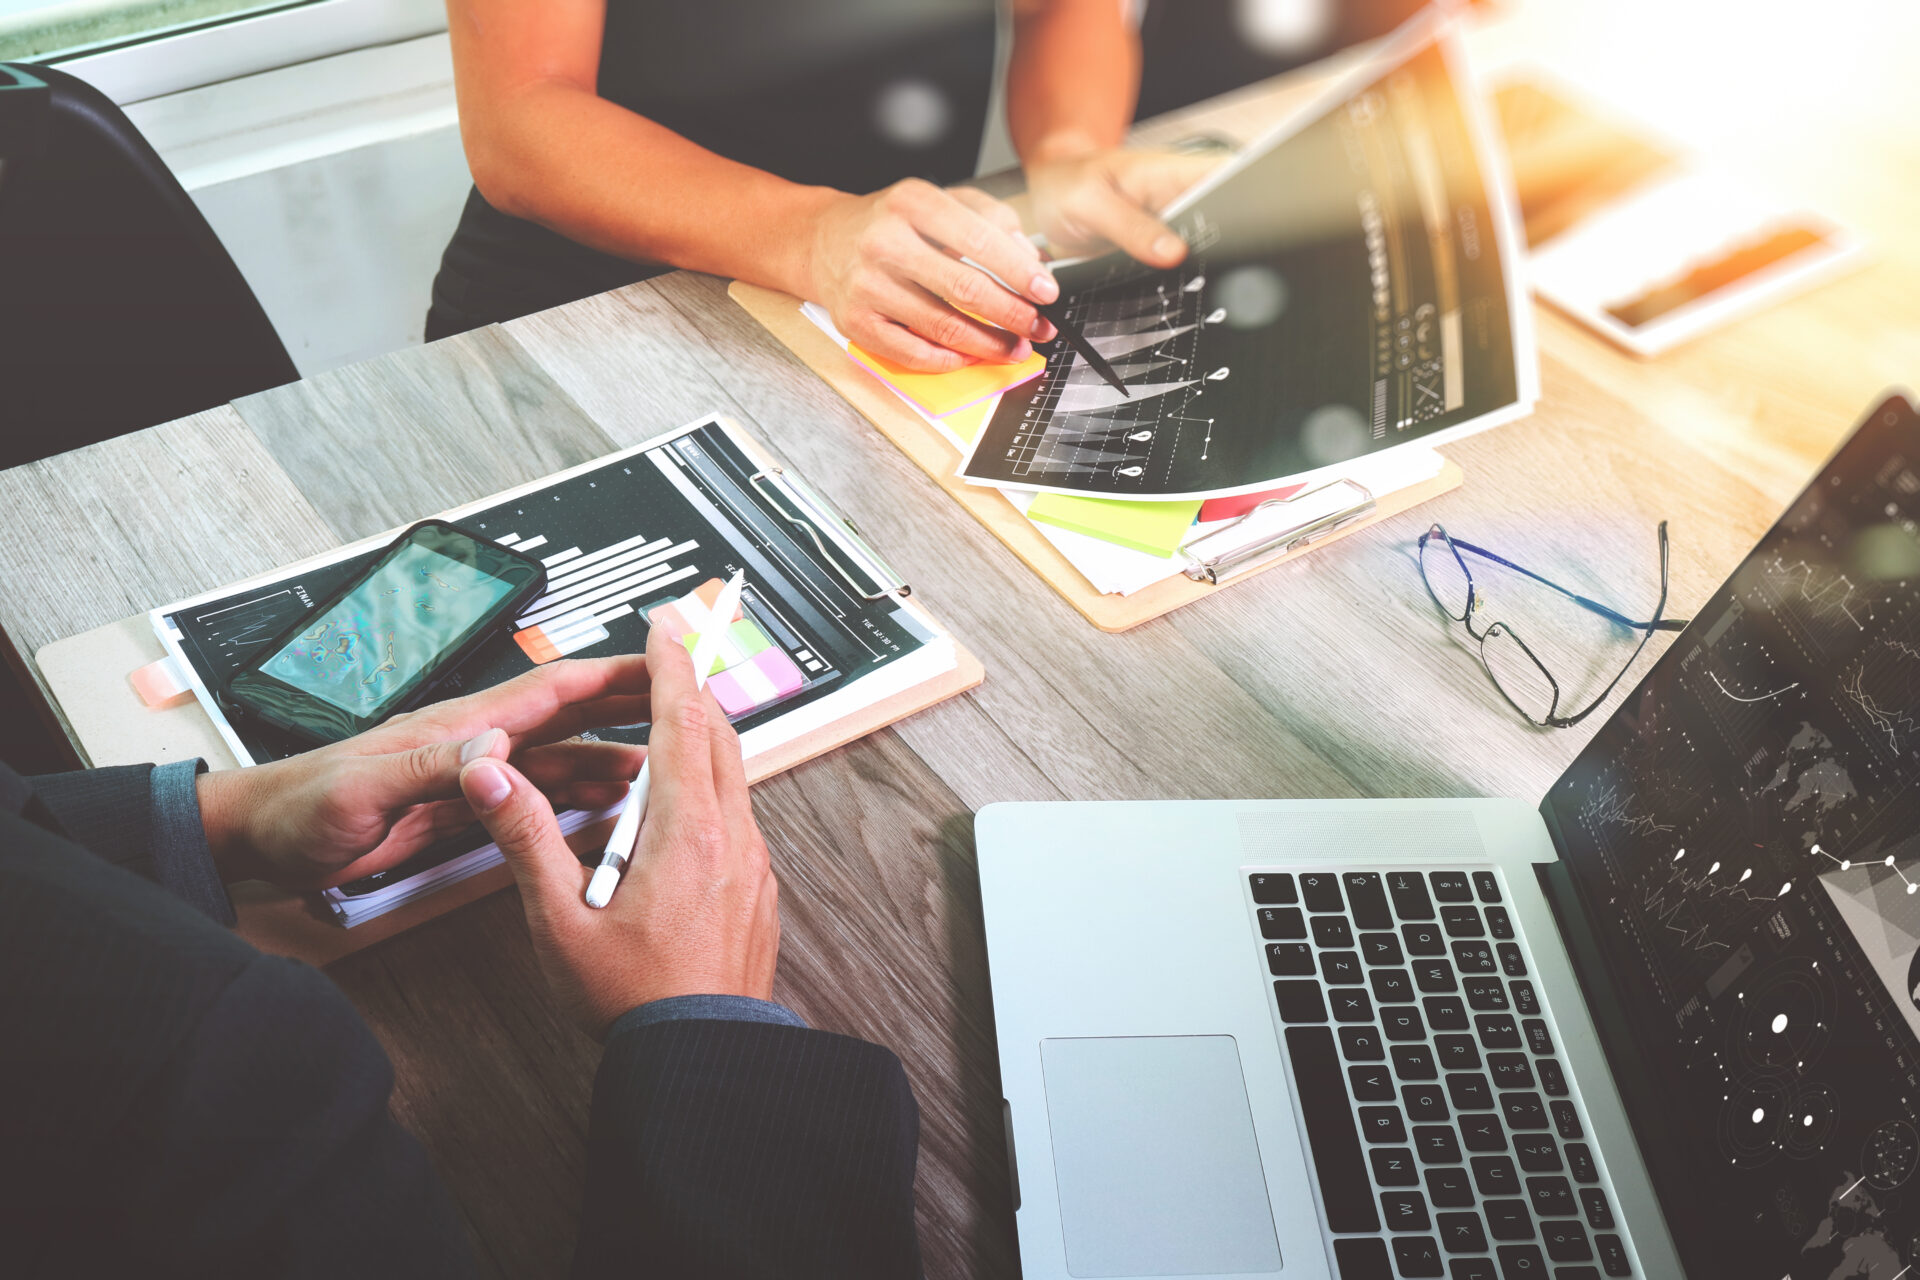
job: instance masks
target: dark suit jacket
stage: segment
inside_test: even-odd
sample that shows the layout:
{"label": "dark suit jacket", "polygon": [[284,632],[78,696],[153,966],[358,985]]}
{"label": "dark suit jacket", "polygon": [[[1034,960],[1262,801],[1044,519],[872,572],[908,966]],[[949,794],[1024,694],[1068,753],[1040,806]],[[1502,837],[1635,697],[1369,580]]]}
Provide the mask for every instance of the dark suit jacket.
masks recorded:
{"label": "dark suit jacket", "polygon": [[[0,767],[0,1272],[9,1275],[426,1277],[471,1274],[473,1266],[459,1218],[421,1148],[388,1114],[391,1067],[369,1030],[327,978],[303,964],[261,954],[156,884],[148,766],[24,780]],[[800,1027],[719,1020],[648,1021],[629,1014],[611,1032],[596,1083],[588,1144],[589,1186],[574,1269],[577,1276],[742,1277],[911,1277],[920,1271],[912,1218],[917,1109],[897,1059],[873,1044]]]}

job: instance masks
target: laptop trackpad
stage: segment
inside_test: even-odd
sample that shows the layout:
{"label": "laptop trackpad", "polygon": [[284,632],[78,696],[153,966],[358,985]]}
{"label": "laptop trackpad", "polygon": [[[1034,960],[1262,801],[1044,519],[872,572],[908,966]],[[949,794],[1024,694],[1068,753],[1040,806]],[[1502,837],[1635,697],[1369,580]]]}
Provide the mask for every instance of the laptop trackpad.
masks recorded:
{"label": "laptop trackpad", "polygon": [[1047,1039],[1040,1045],[1068,1271],[1078,1277],[1139,1277],[1276,1272],[1280,1267],[1279,1251],[1235,1040],[1230,1036]]}

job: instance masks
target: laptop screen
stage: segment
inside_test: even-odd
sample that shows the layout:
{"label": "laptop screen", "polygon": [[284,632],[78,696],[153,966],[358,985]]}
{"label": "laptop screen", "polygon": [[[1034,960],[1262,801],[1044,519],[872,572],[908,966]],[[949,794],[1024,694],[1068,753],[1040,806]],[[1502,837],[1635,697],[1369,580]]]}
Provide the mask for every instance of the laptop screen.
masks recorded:
{"label": "laptop screen", "polygon": [[1920,417],[1897,396],[1875,410],[1696,617],[1548,795],[1546,808],[1616,999],[1600,1012],[1604,1032],[1616,1014],[1628,1035],[1606,1037],[1629,1104],[1679,1248],[1695,1275],[1893,1278],[1920,1259],[1920,809]]}

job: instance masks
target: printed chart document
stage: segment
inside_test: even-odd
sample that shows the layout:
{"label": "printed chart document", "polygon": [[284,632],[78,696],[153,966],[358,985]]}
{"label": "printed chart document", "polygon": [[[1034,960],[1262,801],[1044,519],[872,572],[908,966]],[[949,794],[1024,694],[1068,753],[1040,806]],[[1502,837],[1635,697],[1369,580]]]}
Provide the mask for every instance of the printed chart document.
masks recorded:
{"label": "printed chart document", "polygon": [[1158,500],[1216,496],[1265,489],[1284,477],[1332,476],[1340,464],[1412,441],[1431,445],[1526,414],[1536,396],[1537,370],[1509,183],[1482,104],[1447,20],[1438,15],[1412,23],[1313,111],[1250,148],[1167,211],[1191,252],[1180,268],[1156,272],[1116,253],[1057,269],[1070,314],[1126,382],[1128,395],[1108,385],[1065,344],[1057,344],[1041,377],[1005,393],[966,457],[961,473],[968,481],[1008,488]]}
{"label": "printed chart document", "polygon": [[[548,589],[502,635],[464,662],[434,694],[434,701],[495,685],[557,658],[641,652],[650,626],[698,608],[737,567],[746,571],[740,618],[727,632],[722,670],[709,682],[740,732],[749,759],[954,669],[955,644],[923,610],[889,590],[899,585],[857,537],[792,475],[769,471],[725,421],[709,418],[643,444],[446,514],[458,525],[545,561]],[[153,628],[242,765],[279,759],[307,749],[307,745],[242,716],[228,717],[216,695],[237,666],[386,548],[389,534],[314,561],[151,612]],[[499,862],[499,851],[477,832],[450,839],[396,868],[324,893],[342,922],[355,924]],[[646,724],[600,729],[603,739],[644,743]],[[575,811],[562,815],[562,829],[574,830],[603,816]]]}

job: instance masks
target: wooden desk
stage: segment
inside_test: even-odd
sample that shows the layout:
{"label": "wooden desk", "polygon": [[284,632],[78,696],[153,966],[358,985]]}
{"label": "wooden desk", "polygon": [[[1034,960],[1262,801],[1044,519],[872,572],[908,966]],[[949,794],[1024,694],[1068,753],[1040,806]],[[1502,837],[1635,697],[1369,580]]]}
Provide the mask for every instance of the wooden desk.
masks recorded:
{"label": "wooden desk", "polygon": [[[1122,636],[1097,633],[726,298],[722,281],[683,274],[342,370],[0,476],[10,547],[0,562],[0,625],[29,654],[45,643],[623,447],[715,408],[734,415],[844,507],[989,669],[983,688],[756,788],[753,801],[783,883],[784,944],[778,994],[815,1024],[890,1044],[904,1058],[921,1102],[920,1228],[930,1276],[1002,1277],[1017,1272],[970,817],[984,803],[1020,799],[1501,794],[1536,800],[1591,731],[1534,731],[1513,715],[1423,592],[1411,548],[1428,520],[1637,606],[1653,592],[1653,524],[1673,521],[1673,612],[1686,613],[1706,597],[1886,382],[1898,354],[1920,370],[1920,267],[1898,195],[1920,189],[1920,143],[1881,127],[1850,143],[1878,177],[1833,206],[1879,242],[1869,269],[1649,365],[1619,354],[1548,312],[1540,316],[1545,395],[1534,418],[1452,447],[1468,484],[1439,502]],[[561,1273],[574,1235],[594,1046],[554,1015],[529,949],[516,896],[504,892],[330,969],[376,1030],[396,1064],[395,1111],[425,1142],[465,1214],[485,1270],[511,1278]],[[1564,611],[1503,591],[1529,635],[1600,671]]]}

